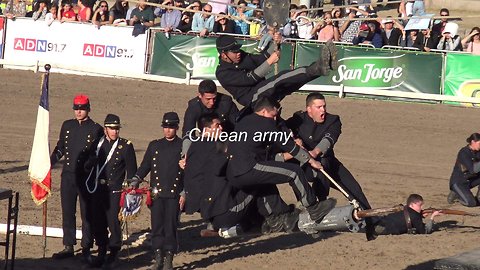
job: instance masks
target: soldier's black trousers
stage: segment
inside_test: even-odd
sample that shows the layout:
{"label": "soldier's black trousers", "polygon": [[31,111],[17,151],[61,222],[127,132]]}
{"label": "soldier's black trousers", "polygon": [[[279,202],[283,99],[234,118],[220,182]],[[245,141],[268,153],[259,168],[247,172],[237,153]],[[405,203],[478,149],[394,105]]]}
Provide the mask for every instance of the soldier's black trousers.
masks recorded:
{"label": "soldier's black trousers", "polygon": [[[350,195],[355,198],[363,209],[372,209],[361,187],[357,181],[343,164],[335,158],[327,160],[323,159],[321,161],[325,171]],[[330,187],[337,189],[335,185],[328,180],[321,172],[316,172],[316,177],[311,167],[307,165],[305,168],[306,175],[309,181],[313,182],[312,186],[317,196],[320,201],[326,199],[329,194]]]}
{"label": "soldier's black trousers", "polygon": [[158,198],[152,201],[151,212],[151,224],[152,246],[153,250],[161,249],[165,251],[169,251],[176,253],[178,249],[177,235],[179,208],[179,197],[175,198]]}
{"label": "soldier's black trousers", "polygon": [[241,97],[237,100],[242,106],[247,106],[253,103],[260,97],[264,96],[273,98],[277,100],[281,100],[285,97],[300,89],[304,85],[314,79],[318,77],[307,74],[306,67],[301,67],[293,70],[285,70],[276,75],[264,80],[259,83],[247,94]]}
{"label": "soldier's black trousers", "polygon": [[[240,189],[249,189],[256,186],[258,187],[264,185],[273,185],[287,183],[291,186],[297,199],[306,207],[313,205],[317,201],[313,190],[310,186],[303,171],[299,165],[288,163],[273,161],[265,161],[261,162],[258,162],[251,170],[244,174],[239,176],[229,177],[229,181],[236,187]],[[277,197],[272,192],[272,196],[266,197],[267,201],[270,197],[270,202],[272,209],[278,209],[282,207]]]}
{"label": "soldier's black trousers", "polygon": [[248,226],[253,225],[250,220],[259,214],[264,217],[272,214],[277,215],[291,210],[288,205],[284,202],[280,196],[278,189],[275,185],[262,185],[255,188],[247,188],[237,191],[233,198],[234,202],[234,206],[224,213],[211,218],[211,221],[215,229],[230,227],[240,224]]}
{"label": "soldier's black trousers", "polygon": [[91,213],[90,208],[91,198],[85,187],[85,183],[86,175],[75,175],[74,173],[66,172],[62,172],[60,189],[62,213],[63,243],[65,245],[71,246],[76,244],[76,209],[77,197],[79,198],[80,206],[80,211],[82,223],[82,231],[81,248],[91,248],[93,245],[93,237],[91,229]]}
{"label": "soldier's black trousers", "polygon": [[[96,192],[92,196],[92,229],[95,241],[98,246],[109,246],[111,250],[120,250],[122,241],[122,237],[121,226],[118,217],[120,209],[119,203],[121,195],[121,193],[114,193],[105,185],[99,185]],[[107,236],[110,230],[110,238]]]}
{"label": "soldier's black trousers", "polygon": [[[474,207],[478,205],[478,204],[477,200],[471,191],[471,189],[475,187],[480,185],[480,179],[476,179],[472,181],[467,181],[463,182],[455,183],[450,187],[451,190],[457,193],[459,200],[460,203],[465,206],[470,207]],[[479,189],[480,191],[480,186]]]}

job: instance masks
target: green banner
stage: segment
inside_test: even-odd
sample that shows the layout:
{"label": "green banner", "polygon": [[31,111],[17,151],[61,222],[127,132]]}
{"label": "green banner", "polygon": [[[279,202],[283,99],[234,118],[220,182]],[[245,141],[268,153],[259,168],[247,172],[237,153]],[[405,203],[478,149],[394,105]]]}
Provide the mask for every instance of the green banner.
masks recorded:
{"label": "green banner", "polygon": [[[358,87],[367,88],[373,90],[388,90],[440,94],[441,88],[442,60],[442,55],[438,54],[416,53],[401,51],[370,49],[356,47],[336,46],[339,50],[339,67],[335,72],[331,72],[329,76],[321,77],[308,84],[311,85],[324,85],[329,86],[342,84],[348,87]],[[295,67],[310,65],[314,59],[319,57],[322,45],[309,43],[297,43],[296,47],[295,62]]]}
{"label": "green banner", "polygon": [[[163,32],[155,32],[153,38],[154,42],[153,45],[150,74],[180,78],[185,78],[187,72],[190,72],[192,79],[215,79],[215,71],[218,64],[218,53],[215,45],[216,37],[203,37],[187,35],[171,35],[168,40]],[[282,44],[282,56],[278,66],[278,71],[286,69],[291,69],[293,53],[293,45],[288,43]],[[257,45],[258,40],[246,40],[238,39],[239,42],[243,44],[242,50],[251,53],[255,53],[254,49]]]}
{"label": "green banner", "polygon": [[[444,88],[444,95],[468,97],[480,97],[480,56],[476,55],[451,53],[447,55]],[[463,104],[467,106],[472,104]]]}

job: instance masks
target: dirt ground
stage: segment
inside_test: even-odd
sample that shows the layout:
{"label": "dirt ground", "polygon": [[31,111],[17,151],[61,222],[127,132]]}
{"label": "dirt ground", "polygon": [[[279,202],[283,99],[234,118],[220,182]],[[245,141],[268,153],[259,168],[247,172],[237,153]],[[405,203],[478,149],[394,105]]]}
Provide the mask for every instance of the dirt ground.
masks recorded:
{"label": "dirt ground", "polygon": [[[433,104],[421,104],[348,98],[342,99],[333,96],[327,98],[329,112],[340,115],[343,123],[343,133],[335,148],[338,157],[359,181],[371,203],[375,207],[391,206],[403,202],[410,192],[422,194],[426,200],[426,206],[445,207],[449,176],[458,150],[466,144],[464,139],[478,130],[479,109]],[[430,235],[381,236],[376,241],[366,242],[364,234],[347,232],[326,234],[319,240],[300,233],[290,235],[280,234],[231,240],[200,238],[199,231],[204,227],[198,216],[181,216],[182,224],[179,232],[180,252],[174,259],[176,269],[349,269],[432,269],[435,260],[477,248],[480,241],[480,219],[445,215],[437,220],[441,230]],[[196,87],[144,81],[52,74],[50,81],[50,141],[52,150],[56,142],[62,121],[73,117],[71,106],[73,95],[80,93],[89,94],[92,105],[91,118],[101,123],[107,113],[116,113],[121,117],[123,125],[121,136],[132,140],[137,152],[137,159],[140,163],[149,141],[162,136],[160,125],[162,114],[173,109],[183,116],[187,101],[195,95]],[[0,69],[0,88],[2,100],[0,107],[0,153],[0,186],[20,192],[19,224],[41,226],[42,208],[35,206],[30,195],[30,183],[27,173],[39,97],[41,75],[30,72]],[[79,257],[58,261],[50,259],[51,255],[62,248],[62,239],[48,237],[46,258],[42,258],[42,238],[38,236],[18,235],[16,269],[83,269]],[[122,248],[120,269],[148,269],[151,263],[148,241],[137,247]],[[61,165],[56,165],[53,171],[52,195],[48,201],[48,226],[61,227],[61,216],[59,190]],[[141,215],[128,225],[130,233],[138,234],[147,231],[150,225],[149,210],[144,206]],[[294,94],[283,101],[283,114],[288,115],[303,108],[305,95]],[[280,187],[287,202],[295,202],[290,187],[284,185]],[[339,205],[346,205],[347,201],[335,190],[331,194],[339,200]],[[466,209],[454,204],[453,209]],[[4,213],[0,218],[0,222],[5,223]],[[479,214],[479,209],[467,209]]]}

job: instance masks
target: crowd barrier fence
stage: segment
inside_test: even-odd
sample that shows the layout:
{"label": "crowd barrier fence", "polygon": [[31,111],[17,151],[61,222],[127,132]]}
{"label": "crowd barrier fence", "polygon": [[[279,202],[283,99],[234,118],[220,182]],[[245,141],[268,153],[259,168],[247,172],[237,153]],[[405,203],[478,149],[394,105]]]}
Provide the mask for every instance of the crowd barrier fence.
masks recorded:
{"label": "crowd barrier fence", "polygon": [[[16,68],[38,70],[44,64],[48,63],[52,65],[52,72],[56,72],[133,78],[177,83],[198,84],[203,78],[215,79],[215,70],[218,63],[218,54],[215,48],[216,35],[201,37],[195,34],[174,32],[166,36],[163,29],[154,27],[136,37],[132,36],[132,27],[103,26],[98,28],[91,24],[54,22],[50,27],[42,21],[34,21],[28,18],[18,18],[14,21],[0,16],[0,64],[7,68]],[[463,53],[427,53],[396,48],[388,49],[379,49],[336,43],[339,50],[339,68],[327,76],[319,78],[304,86],[301,90],[314,91],[326,91],[336,93],[340,96],[351,95],[373,96],[394,99],[409,99],[436,102],[448,102],[464,106],[472,106],[480,103],[480,71],[478,64],[480,57]],[[309,65],[318,58],[324,43],[316,41],[294,40],[287,39],[282,46],[282,57],[270,76],[283,70]],[[242,44],[245,51],[254,53],[259,40],[239,35],[238,39]]]}

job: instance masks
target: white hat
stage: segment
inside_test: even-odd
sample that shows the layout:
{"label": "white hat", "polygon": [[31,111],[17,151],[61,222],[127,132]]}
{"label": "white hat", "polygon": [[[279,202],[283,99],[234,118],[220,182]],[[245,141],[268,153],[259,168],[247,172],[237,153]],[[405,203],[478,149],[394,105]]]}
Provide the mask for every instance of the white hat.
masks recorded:
{"label": "white hat", "polygon": [[458,32],[458,28],[459,28],[458,24],[452,22],[448,22],[445,26],[444,30],[443,30],[442,34],[446,33],[450,33],[451,36],[456,36]]}
{"label": "white hat", "polygon": [[382,22],[382,24],[390,23],[394,23],[394,20],[390,18],[386,18],[388,19],[383,19]]}

